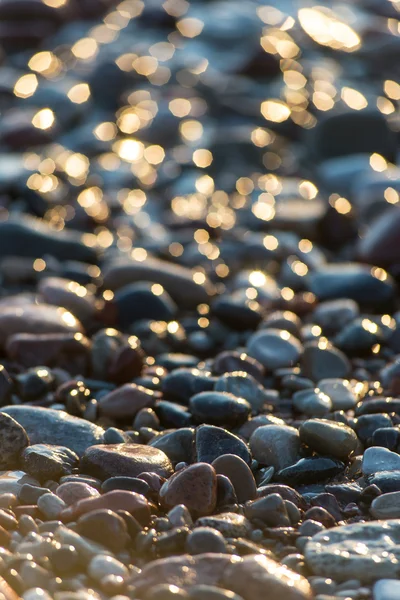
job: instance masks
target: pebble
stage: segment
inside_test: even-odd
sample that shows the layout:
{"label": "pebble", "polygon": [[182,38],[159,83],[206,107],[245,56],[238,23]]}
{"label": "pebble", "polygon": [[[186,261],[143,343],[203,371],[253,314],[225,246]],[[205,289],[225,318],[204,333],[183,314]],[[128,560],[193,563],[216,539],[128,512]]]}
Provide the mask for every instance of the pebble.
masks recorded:
{"label": "pebble", "polygon": [[245,515],[249,520],[256,519],[264,522],[267,526],[274,527],[289,527],[291,524],[284,501],[279,494],[272,494],[250,502],[245,505]]}
{"label": "pebble", "polygon": [[199,518],[196,522],[196,526],[206,527],[210,527],[217,530],[225,536],[223,537],[234,538],[246,537],[251,532],[251,524],[245,516],[236,513],[225,512],[212,516],[207,516]]}
{"label": "pebble", "polygon": [[362,471],[365,476],[372,475],[378,472],[385,471],[393,471],[400,470],[400,455],[384,448],[380,447],[370,447],[365,450],[362,462]]}
{"label": "pebble", "polygon": [[322,419],[309,419],[300,425],[299,433],[301,442],[305,444],[315,451],[323,455],[328,455],[341,460],[347,460],[352,453],[356,450],[358,442],[357,437],[353,430],[349,427],[343,424]]}
{"label": "pebble", "polygon": [[293,366],[297,363],[304,350],[299,340],[287,331],[272,328],[265,330],[260,330],[251,336],[248,343],[248,350],[249,354],[263,365],[267,370],[272,371],[280,368]]}
{"label": "pebble", "polygon": [[313,417],[324,416],[333,410],[332,402],[329,396],[319,390],[319,388],[313,389],[315,390],[309,389],[298,391],[293,395],[292,401],[296,410],[308,416]]}
{"label": "pebble", "polygon": [[336,348],[325,339],[320,339],[320,341],[307,343],[304,347],[301,363],[302,371],[303,375],[318,383],[321,379],[340,378],[346,378],[350,373],[350,363],[345,354]]}
{"label": "pebble", "polygon": [[87,449],[82,458],[81,463],[81,468],[83,472],[103,480],[116,476],[122,476],[135,477],[146,471],[150,471],[162,476],[169,476],[173,471],[171,463],[166,454],[160,450],[154,447],[137,444],[125,443],[127,444],[101,445],[93,446]]}
{"label": "pebble", "polygon": [[400,520],[376,521],[344,525],[319,533],[306,544],[305,551],[305,558],[307,564],[314,574],[331,578],[338,581],[345,581],[352,578],[357,578],[363,583],[369,583],[381,579],[397,577],[399,566],[399,557],[396,549],[398,545],[400,530]]}
{"label": "pebble", "polygon": [[357,388],[361,388],[362,391],[364,387],[363,385],[353,385],[349,380],[343,379],[332,378],[330,379],[325,379],[319,380],[318,385],[319,390],[330,398],[333,410],[346,410],[354,408],[358,401]]}
{"label": "pebble", "polygon": [[119,510],[126,511],[134,516],[139,522],[148,523],[150,516],[150,509],[147,501],[142,495],[128,491],[115,490],[104,494],[100,496],[81,499],[70,506],[64,509],[60,515],[60,519],[66,522],[76,519],[82,515],[98,509],[107,509],[115,511]]}
{"label": "pebble", "polygon": [[231,590],[247,600],[252,600],[262,596],[267,585],[271,600],[278,600],[283,597],[288,600],[311,600],[311,588],[306,580],[286,567],[280,566],[273,560],[261,555],[255,555],[242,558],[221,554],[200,554],[195,557],[185,556],[161,559],[152,563],[145,567],[139,577],[134,580],[140,594],[159,581],[180,586],[202,584],[222,586]]}
{"label": "pebble", "polygon": [[237,397],[245,399],[251,406],[253,414],[261,411],[267,406],[271,396],[268,393],[252,375],[244,371],[238,371],[236,372],[226,373],[218,378],[214,387],[215,391],[230,393]]}
{"label": "pebble", "polygon": [[248,445],[242,439],[225,429],[210,425],[202,425],[196,428],[195,444],[196,458],[198,462],[212,463],[218,457],[225,454],[231,454],[236,455],[243,459],[247,464],[251,465],[251,455]]}
{"label": "pebble", "polygon": [[186,542],[186,551],[193,556],[199,554],[212,552],[215,553],[226,553],[226,543],[223,535],[217,530],[210,527],[196,527],[188,536]]}
{"label": "pebble", "polygon": [[380,495],[372,501],[370,508],[370,512],[373,517],[377,519],[396,519],[400,517],[400,492],[393,492]]}
{"label": "pebble", "polygon": [[107,509],[97,509],[85,514],[78,519],[77,523],[77,527],[80,534],[108,548],[112,551],[117,553],[124,549],[129,540],[128,529],[125,520],[115,512]]}
{"label": "pebble", "polygon": [[149,445],[164,452],[173,463],[186,462],[193,462],[195,431],[193,428],[187,428],[183,427],[183,428],[172,431],[163,432],[157,435],[150,440]]}
{"label": "pebble", "polygon": [[100,415],[116,420],[127,419],[132,420],[141,409],[146,408],[154,408],[155,396],[153,391],[137,385],[133,383],[128,383],[105,395],[98,401],[98,407]]}
{"label": "pebble", "polygon": [[395,579],[384,578],[376,582],[373,587],[373,600],[396,600],[400,592],[400,582]]}
{"label": "pebble", "polygon": [[59,517],[62,512],[66,507],[65,502],[61,498],[56,495],[52,493],[46,493],[39,497],[37,504],[39,509],[47,519],[55,519]]}
{"label": "pebble", "polygon": [[10,416],[4,413],[0,413],[0,446],[1,450],[0,469],[4,469],[14,465],[19,461],[20,456],[23,450],[30,444],[28,436],[24,428],[14,419]]}
{"label": "pebble", "polygon": [[266,425],[257,428],[250,438],[250,445],[251,451],[255,459],[261,464],[269,466],[273,466],[276,470],[280,470],[294,464],[299,459],[300,442],[299,433],[295,428],[284,425]]}
{"label": "pebble", "polygon": [[68,505],[73,504],[79,500],[86,498],[95,497],[99,496],[98,490],[91,486],[86,483],[77,481],[69,481],[62,484],[58,486],[56,490],[56,494]]}
{"label": "pebble", "polygon": [[224,475],[229,478],[235,490],[236,495],[239,502],[242,503],[255,498],[257,494],[257,488],[253,473],[245,461],[238,456],[230,454],[225,454],[215,459],[212,463],[212,465],[218,475],[219,474]]}
{"label": "pebble", "polygon": [[45,481],[51,479],[57,481],[63,476],[71,474],[74,468],[78,466],[79,458],[73,451],[66,447],[46,444],[36,444],[26,448],[23,452],[21,458],[21,466],[28,474],[40,481]]}
{"label": "pebble", "polygon": [[322,482],[332,478],[344,470],[344,464],[339,460],[326,457],[316,457],[303,458],[296,462],[296,463],[281,470],[276,475],[276,480],[288,485],[292,484],[296,486]]}
{"label": "pebble", "polygon": [[182,504],[186,506],[190,512],[193,518],[210,515],[215,510],[217,499],[217,482],[216,473],[213,467],[209,464],[200,462],[183,469],[177,472],[168,479],[161,488],[159,495],[160,501],[166,510],[169,510],[175,506]]}
{"label": "pebble", "polygon": [[24,405],[25,406],[8,406],[2,409],[4,412],[16,420],[25,430],[30,440],[31,444],[44,444],[65,446],[74,452],[80,457],[86,449],[96,444],[101,444],[103,437],[104,429],[88,421],[70,415],[62,411],[46,408],[36,407]]}
{"label": "pebble", "polygon": [[218,426],[223,425],[233,427],[243,424],[247,419],[251,412],[251,405],[245,400],[227,392],[206,391],[195,395],[190,398],[189,409],[197,423],[207,423]]}
{"label": "pebble", "polygon": [[99,581],[105,576],[110,575],[115,575],[123,578],[127,578],[129,571],[121,562],[110,556],[100,554],[91,560],[88,566],[88,573],[94,580]]}

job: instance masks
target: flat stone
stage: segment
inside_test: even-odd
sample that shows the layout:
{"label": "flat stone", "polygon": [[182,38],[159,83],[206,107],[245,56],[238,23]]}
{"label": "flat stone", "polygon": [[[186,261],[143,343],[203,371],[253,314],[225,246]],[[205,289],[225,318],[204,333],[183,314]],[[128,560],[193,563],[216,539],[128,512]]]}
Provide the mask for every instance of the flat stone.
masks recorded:
{"label": "flat stone", "polygon": [[187,555],[156,560],[145,566],[140,574],[134,579],[134,584],[141,596],[154,585],[164,583],[184,587],[200,584],[207,585],[213,585],[236,593],[245,600],[258,600],[265,595],[265,590],[268,589],[268,600],[310,600],[312,596],[311,589],[306,579],[263,555],[253,555],[242,558],[223,554],[214,554],[206,553],[192,557]]}
{"label": "flat stone", "polygon": [[325,416],[332,411],[332,402],[329,396],[322,392],[317,388],[313,389],[306,389],[295,392],[292,398],[293,405],[296,410],[308,416],[313,417]]}
{"label": "flat stone", "polygon": [[217,391],[222,391],[231,393],[238,397],[243,398],[249,402],[252,408],[253,413],[258,413],[267,405],[270,400],[270,396],[260,383],[251,375],[244,371],[234,371],[236,372],[226,373],[218,378],[215,384],[214,389]]}
{"label": "flat stone", "polygon": [[26,431],[32,444],[40,444],[61,445],[73,450],[80,457],[87,448],[96,444],[101,444],[103,440],[104,429],[86,420],[76,417],[70,415],[65,412],[51,409],[24,405],[18,406],[7,406],[1,410],[14,418]]}
{"label": "flat stone", "polygon": [[167,511],[177,505],[182,504],[186,506],[194,518],[209,515],[214,511],[217,501],[217,479],[215,471],[213,467],[206,463],[197,463],[175,473],[169,480],[165,482],[160,491],[159,498],[161,503]]}
{"label": "flat stone", "polygon": [[242,439],[225,429],[210,425],[202,425],[196,428],[195,443],[196,458],[198,462],[206,462],[211,464],[217,457],[226,454],[233,454],[238,456],[244,460],[247,464],[251,465],[251,455],[248,445]]}
{"label": "flat stone", "polygon": [[235,455],[229,454],[225,454],[215,459],[212,464],[217,474],[224,475],[230,479],[235,490],[236,495],[239,502],[242,503],[255,498],[257,494],[257,486],[252,471],[243,459]]}
{"label": "flat stone", "polygon": [[240,514],[229,512],[224,512],[214,516],[206,516],[198,519],[195,524],[197,526],[211,527],[221,532],[226,537],[231,537],[236,538],[241,537],[245,537],[251,532],[251,525],[247,518]]}
{"label": "flat stone", "polygon": [[350,363],[345,354],[323,339],[318,342],[310,342],[305,345],[301,362],[302,374],[314,381],[318,382],[322,379],[333,378],[345,378],[350,374],[351,368]]}
{"label": "flat stone", "polygon": [[42,514],[49,520],[53,519],[57,519],[66,507],[66,505],[62,499],[56,495],[52,493],[48,493],[41,495],[37,502],[38,507]]}
{"label": "flat stone", "polygon": [[109,492],[97,497],[86,498],[78,501],[65,509],[60,515],[60,519],[65,522],[69,522],[77,519],[83,515],[99,509],[107,509],[115,512],[119,510],[126,511],[133,515],[140,523],[147,525],[150,518],[150,508],[148,502],[144,496],[130,491],[118,491]]}
{"label": "flat stone", "polygon": [[274,527],[289,527],[291,523],[286,509],[285,502],[279,494],[271,494],[262,498],[249,502],[245,506],[245,515],[249,520],[256,519],[263,521],[267,526]]}
{"label": "flat stone", "polygon": [[303,347],[299,340],[285,330],[273,329],[261,330],[252,335],[248,342],[248,349],[249,355],[253,357],[261,363],[267,370],[272,371],[280,368],[294,366],[298,361],[303,351]]}
{"label": "flat stone", "polygon": [[325,455],[332,456],[341,460],[346,460],[355,450],[358,444],[358,440],[356,435],[352,429],[342,423],[321,419],[310,419],[301,424],[299,431],[301,441],[320,454]]}
{"label": "flat stone", "polygon": [[164,260],[153,258],[149,258],[144,262],[122,259],[113,262],[106,268],[103,275],[105,289],[115,290],[137,281],[150,281],[161,285],[177,303],[179,305],[190,308],[194,308],[199,304],[209,302],[209,292],[213,290],[211,284],[206,280],[205,284],[197,285],[193,279],[193,274],[191,270],[185,267]]}
{"label": "flat stone", "polygon": [[318,389],[329,397],[332,404],[332,410],[347,410],[355,407],[359,399],[358,393],[358,389],[364,390],[364,386],[358,382],[354,385],[351,381],[345,379],[335,378],[330,378],[326,379],[323,379],[318,382]]}
{"label": "flat stone", "polygon": [[338,581],[345,581],[352,578],[357,578],[363,583],[368,583],[385,578],[393,578],[398,579],[400,574],[400,519],[375,522],[354,523],[333,528],[317,534],[306,544],[304,552],[307,565],[315,575],[328,577]]}
{"label": "flat stone", "polygon": [[0,412],[0,469],[8,468],[14,465],[18,460],[22,451],[29,445],[29,439],[25,430],[17,421],[7,414]]}
{"label": "flat stone", "polygon": [[116,420],[121,419],[133,419],[140,410],[144,408],[150,408],[154,407],[155,397],[154,391],[132,383],[128,383],[108,393],[99,400],[98,405],[100,415]]}
{"label": "flat stone", "polygon": [[0,345],[5,345],[7,341],[12,335],[24,333],[30,334],[63,333],[83,333],[83,328],[79,321],[69,312],[63,308],[44,304],[26,304],[22,306],[17,306],[12,305],[0,306]]}
{"label": "flat stone", "polygon": [[279,471],[275,476],[276,480],[285,484],[297,486],[324,482],[338,474],[344,470],[344,464],[339,460],[326,457],[315,457],[301,458],[298,462]]}
{"label": "flat stone", "polygon": [[76,482],[71,481],[60,484],[57,488],[55,493],[68,505],[74,504],[76,502],[82,499],[94,497],[98,497],[100,495],[98,490],[91,486],[86,483],[81,482],[77,481]]}
{"label": "flat stone", "polygon": [[58,277],[45,277],[40,280],[37,288],[43,299],[46,303],[57,306],[61,306],[68,310],[80,320],[85,321],[92,319],[97,312],[95,295],[86,288],[75,281],[69,279]]}
{"label": "flat stone", "polygon": [[196,527],[188,536],[186,543],[186,551],[191,555],[213,552],[216,553],[226,553],[226,544],[224,536],[218,531],[210,527]]}
{"label": "flat stone", "polygon": [[228,426],[233,427],[242,425],[247,419],[251,412],[251,406],[247,401],[228,392],[206,391],[195,395],[190,400],[189,409],[193,417],[197,423],[205,423],[218,426]]}
{"label": "flat stone", "polygon": [[160,450],[154,447],[131,443],[124,444],[100,445],[88,448],[84,454],[81,461],[81,470],[86,473],[102,480],[115,476],[121,476],[136,477],[142,473],[148,471],[153,472],[163,477],[169,477],[173,472],[172,464],[166,454]]}
{"label": "flat stone", "polygon": [[265,425],[257,428],[251,436],[250,441],[250,447],[253,455],[256,460],[263,465],[272,466],[278,470],[283,469],[295,463],[299,459],[300,442],[299,433],[295,428],[284,425]]}
{"label": "flat stone", "polygon": [[367,476],[383,471],[393,471],[400,470],[400,455],[382,447],[375,446],[366,449],[363,456],[362,465],[362,473]]}
{"label": "flat stone", "polygon": [[36,444],[25,449],[21,457],[21,466],[28,474],[40,481],[51,480],[58,481],[62,476],[71,474],[73,469],[79,464],[79,457],[73,451],[66,447],[60,446],[55,446],[44,444]]}
{"label": "flat stone", "polygon": [[116,513],[107,509],[98,509],[83,515],[78,519],[77,526],[80,534],[91,539],[115,552],[120,552],[128,544],[129,538],[127,526],[124,519]]}
{"label": "flat stone", "polygon": [[400,581],[395,579],[382,579],[377,581],[373,587],[373,600],[397,600],[400,596]]}
{"label": "flat stone", "polygon": [[383,494],[379,496],[373,500],[370,507],[370,511],[371,515],[377,519],[396,519],[400,518],[400,490],[399,492],[395,492]]}

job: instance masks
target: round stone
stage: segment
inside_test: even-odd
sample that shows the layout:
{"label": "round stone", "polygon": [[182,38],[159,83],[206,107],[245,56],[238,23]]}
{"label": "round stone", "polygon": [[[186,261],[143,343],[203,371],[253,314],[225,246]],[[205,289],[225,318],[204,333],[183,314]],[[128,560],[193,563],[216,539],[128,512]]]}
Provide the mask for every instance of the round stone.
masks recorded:
{"label": "round stone", "polygon": [[166,510],[169,510],[175,506],[182,504],[186,506],[194,518],[209,515],[215,510],[217,499],[217,479],[215,471],[213,467],[206,463],[197,463],[181,470],[175,473],[162,487],[159,494],[160,501]]}
{"label": "round stone", "polygon": [[230,479],[235,490],[236,495],[239,502],[242,503],[255,498],[257,494],[257,486],[252,472],[244,460],[235,455],[229,454],[225,454],[215,459],[212,464],[217,474],[224,475]]}
{"label": "round stone", "polygon": [[342,423],[321,419],[311,419],[304,422],[299,429],[300,440],[313,450],[323,455],[327,455],[332,456],[341,460],[346,460],[356,449],[358,442],[357,436],[351,428]]}
{"label": "round stone", "polygon": [[197,423],[207,423],[213,425],[219,426],[223,425],[232,427],[240,425],[248,418],[251,412],[251,406],[245,399],[239,398],[228,392],[206,391],[195,395],[190,400],[189,409]]}
{"label": "round stone", "polygon": [[272,371],[281,368],[293,366],[299,361],[303,351],[302,343],[286,330],[270,329],[265,330],[261,330],[252,335],[248,342],[248,349],[249,355],[253,357],[261,363],[267,370]]}
{"label": "round stone", "polygon": [[328,577],[338,581],[345,581],[352,578],[357,578],[363,583],[369,583],[384,578],[397,578],[400,570],[400,519],[377,522],[354,523],[330,529],[317,534],[306,544],[304,553],[307,565],[315,575]]}
{"label": "round stone", "polygon": [[263,465],[273,466],[277,471],[294,464],[299,459],[300,442],[299,433],[295,428],[284,425],[265,425],[257,428],[251,436],[250,441],[250,447],[253,455],[256,460]]}
{"label": "round stone", "polygon": [[292,400],[294,408],[305,415],[313,417],[323,416],[332,411],[332,402],[328,395],[317,389],[308,389],[299,391],[294,394]]}
{"label": "round stone", "polygon": [[81,467],[82,471],[100,479],[104,480],[114,476],[123,476],[136,477],[140,474],[146,471],[153,472],[166,478],[173,473],[172,465],[168,457],[160,450],[154,447],[127,443],[126,444],[104,445],[93,446],[86,451],[81,460]]}

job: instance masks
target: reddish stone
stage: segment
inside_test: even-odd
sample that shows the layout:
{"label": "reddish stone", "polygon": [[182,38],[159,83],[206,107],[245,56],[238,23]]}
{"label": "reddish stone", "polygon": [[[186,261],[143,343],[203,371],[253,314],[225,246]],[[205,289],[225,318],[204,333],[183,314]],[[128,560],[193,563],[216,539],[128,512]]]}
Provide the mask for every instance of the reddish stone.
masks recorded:
{"label": "reddish stone", "polygon": [[143,408],[153,408],[156,396],[153,390],[150,390],[142,386],[131,383],[128,383],[116,389],[100,399],[98,404],[100,415],[113,419],[133,419],[139,410]]}
{"label": "reddish stone", "polygon": [[217,480],[216,473],[213,467],[206,463],[197,463],[179,471],[172,476],[162,487],[159,494],[160,501],[167,511],[175,506],[182,504],[186,506],[194,518],[210,515],[215,510],[217,499]]}
{"label": "reddish stone", "polygon": [[60,519],[65,522],[69,522],[78,518],[83,515],[98,509],[108,509],[113,511],[124,510],[131,514],[143,525],[147,525],[150,519],[150,506],[146,498],[140,494],[133,492],[116,490],[107,493],[101,496],[82,499],[61,512]]}
{"label": "reddish stone", "polygon": [[28,368],[41,365],[46,365],[50,367],[55,366],[66,369],[70,374],[84,374],[88,372],[90,361],[91,341],[80,333],[59,333],[41,334],[19,333],[8,338],[6,345],[6,351],[9,358]]}
{"label": "reddish stone", "polygon": [[74,482],[70,481],[62,484],[57,488],[55,493],[68,505],[74,504],[74,503],[86,498],[98,497],[101,494],[96,489],[85,483],[81,482]]}

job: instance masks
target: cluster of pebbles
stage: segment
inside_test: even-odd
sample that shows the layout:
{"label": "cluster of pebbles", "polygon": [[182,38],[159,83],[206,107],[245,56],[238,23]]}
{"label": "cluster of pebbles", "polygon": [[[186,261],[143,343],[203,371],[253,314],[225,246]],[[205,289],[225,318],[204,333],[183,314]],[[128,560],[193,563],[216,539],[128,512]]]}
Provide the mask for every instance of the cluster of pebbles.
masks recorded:
{"label": "cluster of pebbles", "polygon": [[400,221],[400,171],[396,164],[400,127],[400,3],[396,0],[326,1],[321,7],[288,0],[0,0],[0,448],[0,598],[8,600],[389,600],[400,598]]}

